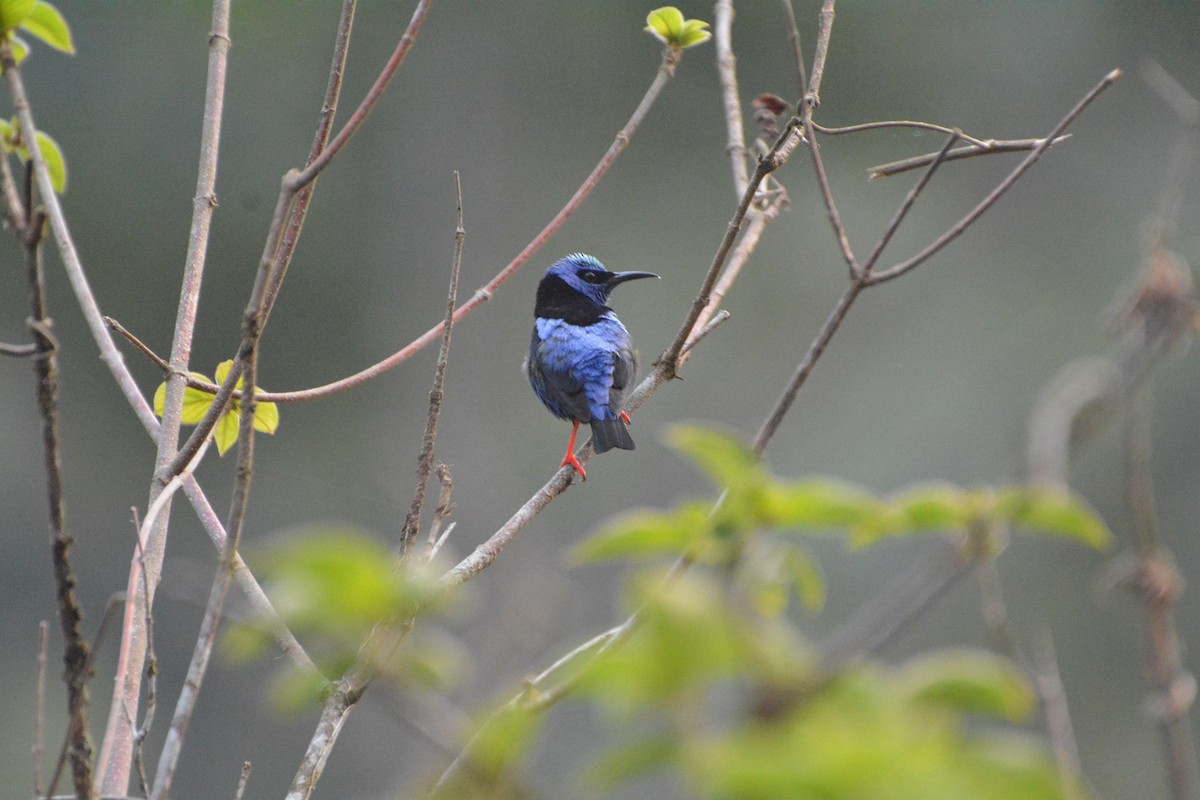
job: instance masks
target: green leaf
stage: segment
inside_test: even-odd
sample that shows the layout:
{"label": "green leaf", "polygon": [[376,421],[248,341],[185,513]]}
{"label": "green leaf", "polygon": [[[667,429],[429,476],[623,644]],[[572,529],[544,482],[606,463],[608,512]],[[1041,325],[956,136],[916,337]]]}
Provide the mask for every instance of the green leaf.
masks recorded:
{"label": "green leaf", "polygon": [[257,401],[255,405],[254,426],[255,430],[268,434],[274,434],[279,422],[279,414],[277,404],[273,402]]}
{"label": "green leaf", "polygon": [[478,733],[471,746],[470,753],[470,771],[481,773],[483,777],[492,777],[511,771],[524,757],[539,731],[545,715],[519,704],[504,707],[493,716],[485,718],[478,728]]}
{"label": "green leaf", "polygon": [[[233,365],[233,361],[228,359],[219,363],[216,368],[215,375],[215,384],[223,385]],[[240,376],[234,388],[241,388],[242,383]]]}
{"label": "green leaf", "polygon": [[763,505],[764,524],[784,530],[800,530],[807,531],[834,528],[846,528],[859,524],[880,508],[880,501],[866,490],[848,482],[824,477],[795,482],[773,482],[764,493]]}
{"label": "green leaf", "polygon": [[954,711],[984,715],[1015,721],[1026,719],[1036,706],[1036,697],[1022,671],[1011,661],[986,651],[961,649],[938,652],[917,657],[904,666],[897,678],[909,697],[916,702],[947,708]]}
{"label": "green leaf", "polygon": [[851,540],[858,546],[872,543],[886,537],[905,536],[920,532],[943,532],[964,530],[976,518],[978,510],[973,496],[956,486],[941,483],[919,486],[887,499],[850,530]]}
{"label": "green leaf", "polygon": [[16,28],[28,17],[35,7],[35,0],[0,0],[0,31],[7,32]]}
{"label": "green leaf", "polygon": [[1097,549],[1105,549],[1111,543],[1111,533],[1099,515],[1081,498],[1065,490],[1037,486],[999,489],[996,494],[996,514],[1015,525],[1026,529],[1030,532],[1071,538]]}
{"label": "green leaf", "polygon": [[75,50],[69,28],[65,20],[56,8],[42,0],[38,0],[33,6],[29,14],[19,22],[20,27],[32,35],[40,39],[52,47],[68,54],[74,54]]}
{"label": "green leaf", "polygon": [[583,778],[588,787],[598,792],[608,793],[621,783],[643,775],[676,760],[681,752],[679,739],[660,736],[652,736],[618,746],[594,762],[585,772]]}
{"label": "green leaf", "polygon": [[29,46],[27,42],[19,37],[10,34],[9,39],[13,55],[14,63],[19,65],[27,58],[29,51]]}
{"label": "green leaf", "polygon": [[43,159],[46,163],[54,191],[60,195],[65,193],[67,184],[67,166],[60,147],[50,136],[41,131],[37,131],[36,136]]}
{"label": "green leaf", "polygon": [[727,487],[766,482],[761,464],[748,447],[732,434],[696,425],[674,425],[669,428],[665,437],[668,445],[690,458],[709,478],[717,488],[722,489]]}
{"label": "green leaf", "polygon": [[280,672],[271,683],[269,697],[272,707],[280,713],[297,714],[319,703],[329,686],[322,677],[307,670],[288,669]]}
{"label": "green leaf", "polygon": [[[215,396],[210,393],[189,386],[184,389],[184,395],[181,418],[183,424],[193,425],[199,422],[207,412]],[[166,382],[158,386],[153,398],[153,409],[156,415],[161,418],[165,407],[165,400]],[[196,380],[211,382],[208,377],[200,373],[193,372],[189,374]]]}
{"label": "green leaf", "polygon": [[650,33],[669,47],[687,48],[705,41],[712,37],[706,29],[709,23],[699,20],[685,20],[683,14],[676,7],[668,6],[656,9],[647,16],[647,26],[644,30]]}
{"label": "green leaf", "polygon": [[283,619],[298,632],[309,631],[350,642],[357,648],[362,637],[380,620],[403,618],[440,597],[435,578],[423,564],[406,563],[398,570],[392,552],[365,531],[349,526],[317,527],[289,536],[287,541],[263,554],[261,571],[269,583],[269,593]]}
{"label": "green leaf", "polygon": [[221,415],[214,428],[213,437],[218,449],[218,453],[221,457],[237,442],[240,419],[240,413],[231,408]]}
{"label": "green leaf", "polygon": [[804,609],[812,613],[821,610],[825,601],[825,583],[818,564],[807,552],[799,548],[791,548],[787,553],[785,565],[791,578],[793,586]]}
{"label": "green leaf", "polygon": [[650,557],[682,554],[709,530],[708,506],[694,502],[684,504],[674,511],[664,512],[648,510],[636,510],[620,516],[583,541],[572,550],[571,560],[574,564],[621,558]]}

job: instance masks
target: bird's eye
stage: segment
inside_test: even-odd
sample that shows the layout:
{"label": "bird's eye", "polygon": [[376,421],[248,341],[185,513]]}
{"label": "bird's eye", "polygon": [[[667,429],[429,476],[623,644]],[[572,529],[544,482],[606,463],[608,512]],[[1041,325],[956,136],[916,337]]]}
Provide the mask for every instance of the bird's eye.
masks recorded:
{"label": "bird's eye", "polygon": [[600,272],[592,270],[585,270],[578,274],[586,283],[596,284],[603,283],[604,279]]}

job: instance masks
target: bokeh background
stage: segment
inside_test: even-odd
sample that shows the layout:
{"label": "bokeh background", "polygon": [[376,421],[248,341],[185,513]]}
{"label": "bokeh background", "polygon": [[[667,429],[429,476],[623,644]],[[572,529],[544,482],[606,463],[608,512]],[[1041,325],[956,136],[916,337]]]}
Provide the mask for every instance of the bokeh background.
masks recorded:
{"label": "bokeh background", "polygon": [[[818,117],[827,126],[895,117],[936,121],[994,139],[1041,135],[1111,68],[1128,74],[1071,128],[1075,137],[1052,153],[963,238],[905,279],[868,293],[855,308],[766,455],[777,473],[839,475],[882,492],[934,478],[971,486],[1020,475],[1024,422],[1040,388],[1071,360],[1109,351],[1114,298],[1134,278],[1180,124],[1138,75],[1144,59],[1154,59],[1200,95],[1200,6],[1187,2],[945,2],[892,0],[840,5]],[[629,2],[436,3],[413,51],[369,123],[321,181],[296,259],[265,338],[260,379],[270,389],[306,388],[352,373],[394,351],[438,320],[454,243],[453,169],[462,172],[467,230],[463,297],[501,268],[561,206],[612,140],[657,70],[660,47],[641,29],[650,6]],[[793,204],[770,229],[726,306],[733,317],[636,417],[637,453],[611,453],[589,464],[590,480],[559,499],[475,582],[454,628],[471,669],[444,705],[469,710],[511,693],[525,676],[619,618],[622,568],[567,565],[564,552],[612,513],[637,505],[664,506],[709,488],[659,437],[670,422],[702,419],[752,436],[846,281],[803,153],[780,173]],[[555,471],[568,430],[537,404],[520,372],[536,283],[547,263],[571,250],[593,253],[613,269],[652,269],[664,280],[625,287],[613,300],[648,362],[674,336],[734,208],[712,44],[688,50],[675,79],[602,186],[544,250],[455,333],[437,456],[454,466],[457,528],[448,546],[460,556],[482,541]],[[25,70],[38,124],[63,146],[72,172],[64,206],[101,307],[161,352],[168,352],[193,193],[210,21],[205,3],[59,1],[80,51],[70,58],[37,47]],[[237,4],[215,219],[193,367],[207,372],[230,356],[282,173],[304,159],[324,86],[339,3]],[[1000,562],[1018,638],[1054,634],[1087,777],[1105,798],[1146,798],[1165,792],[1159,741],[1144,713],[1144,620],[1133,596],[1101,586],[1108,558],[1064,542],[1016,540]],[[285,407],[278,436],[261,441],[246,541],[249,549],[313,522],[347,520],[393,541],[409,502],[433,359],[432,349],[370,384],[323,402]],[[49,291],[60,342],[68,519],[90,632],[110,594],[122,590],[133,547],[130,506],[144,507],[154,450],[100,363],[54,254],[48,254]],[[34,389],[27,362],[0,361],[0,687],[0,773],[11,797],[29,793],[37,621],[54,616]],[[317,715],[278,715],[264,690],[275,665],[235,666],[220,660],[211,672],[181,767],[177,796],[232,795],[242,760],[253,761],[252,795],[279,796],[286,788]],[[397,797],[449,758],[406,720],[455,718],[373,690],[350,720],[317,794],[345,798]],[[1200,572],[1200,421],[1195,353],[1168,361],[1155,378],[1154,464],[1162,533],[1186,576]],[[941,137],[896,130],[826,140],[823,152],[854,246],[867,250],[912,180],[866,181],[868,166],[940,147]],[[216,559],[185,502],[178,503],[157,613],[161,703],[173,704]],[[835,541],[814,542],[829,584],[828,608],[800,623],[817,641],[884,580],[930,551],[904,543],[851,554]],[[739,3],[734,40],[743,95],[795,93],[796,81],[779,3]],[[889,251],[895,260],[913,252],[970,208],[1019,157],[999,156],[944,168]],[[532,785],[545,797],[574,795],[576,770],[620,732],[570,702],[556,710],[530,767]],[[411,3],[362,2],[354,34],[342,109],[356,104],[407,23]],[[933,645],[985,643],[976,587],[965,581],[884,653],[893,659]],[[1128,545],[1120,449],[1113,430],[1097,438],[1073,465],[1072,480]],[[19,250],[11,242],[0,251],[0,340],[24,341],[27,310]],[[1191,179],[1175,249],[1194,261],[1200,253],[1196,179]],[[198,474],[218,510],[227,507],[233,463],[210,456]],[[93,687],[97,736],[107,709],[116,642],[104,642]],[[1199,594],[1185,593],[1177,613],[1184,640],[1200,642]],[[675,796],[679,787],[666,782],[627,786],[624,797]],[[161,376],[132,350],[126,358],[149,395]],[[62,687],[51,684],[49,742],[61,734]],[[809,51],[819,2],[795,3]],[[686,16],[713,19],[709,3],[681,2]],[[162,705],[150,753],[167,725]]]}

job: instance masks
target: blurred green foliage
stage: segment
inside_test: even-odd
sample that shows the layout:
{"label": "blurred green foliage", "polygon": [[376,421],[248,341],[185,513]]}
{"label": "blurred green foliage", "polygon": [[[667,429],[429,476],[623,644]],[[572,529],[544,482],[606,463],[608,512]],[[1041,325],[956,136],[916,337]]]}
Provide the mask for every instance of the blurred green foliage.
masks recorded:
{"label": "blurred green foliage", "polygon": [[[619,516],[575,549],[578,560],[679,556],[685,567],[634,570],[625,591],[627,610],[637,618],[630,635],[582,652],[587,664],[568,679],[571,688],[610,717],[634,721],[638,729],[656,731],[599,756],[584,774],[584,783],[601,792],[654,771],[669,771],[697,797],[747,800],[865,798],[1057,798],[1076,788],[1077,776],[1060,775],[1044,742],[1018,726],[1038,707],[1035,693],[1021,668],[1007,658],[984,651],[958,648],[925,653],[895,667],[869,662],[827,671],[784,611],[795,594],[807,609],[819,607],[824,586],[815,563],[790,536],[765,536],[765,532],[841,532],[852,546],[927,532],[958,533],[971,559],[998,556],[1009,525],[1102,548],[1110,539],[1106,526],[1083,502],[1064,491],[1039,486],[965,490],[946,484],[920,486],[883,499],[838,480],[792,481],[776,477],[734,436],[695,425],[674,427],[667,438],[722,490],[718,500],[687,500],[670,511],[635,511]],[[455,785],[463,796],[518,796],[511,772],[497,779],[494,741],[505,740],[504,764],[519,762],[513,742],[529,742],[530,715],[544,709],[543,696],[532,686],[483,727],[467,751],[487,768],[475,771],[476,784],[459,776]],[[502,733],[519,720],[520,738]]]}

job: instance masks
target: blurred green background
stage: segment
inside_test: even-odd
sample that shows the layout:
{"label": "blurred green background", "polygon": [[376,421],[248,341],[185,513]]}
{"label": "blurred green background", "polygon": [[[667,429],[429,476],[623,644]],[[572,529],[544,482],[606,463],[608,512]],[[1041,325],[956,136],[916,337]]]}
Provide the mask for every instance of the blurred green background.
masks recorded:
{"label": "blurred green background", "polygon": [[[1128,74],[1071,128],[1075,138],[1055,150],[964,237],[905,279],[868,293],[853,310],[766,455],[777,473],[839,475],[883,492],[926,479],[976,485],[1020,475],[1024,421],[1040,388],[1069,360],[1108,351],[1114,297],[1134,278],[1180,124],[1138,74],[1152,58],[1200,95],[1200,5],[1188,2],[945,2],[898,0],[839,5],[818,119],[828,126],[899,117],[939,122],[987,139],[1039,136],[1111,68]],[[651,6],[627,2],[445,3],[436,3],[411,55],[364,129],[323,178],[263,347],[259,382],[277,391],[322,384],[373,363],[429,328],[442,308],[454,237],[453,169],[462,173],[467,233],[462,283],[464,299],[512,258],[574,191],[641,97],[659,64],[659,45],[641,30]],[[568,251],[592,252],[612,270],[651,269],[664,280],[623,289],[613,299],[647,363],[671,341],[735,207],[711,43],[687,51],[676,77],[605,181],[551,243],[455,333],[437,456],[454,467],[457,528],[448,547],[464,556],[554,473],[569,429],[537,404],[518,368],[528,342],[534,288],[545,265]],[[668,422],[705,419],[752,436],[846,282],[803,152],[780,173],[793,204],[772,226],[726,305],[733,317],[636,417],[637,452],[605,455],[475,582],[456,630],[473,669],[449,700],[464,710],[512,693],[520,680],[619,617],[620,567],[569,568],[562,554],[608,515],[631,506],[671,504],[708,486],[656,438]],[[61,144],[72,172],[64,206],[101,307],[162,353],[168,352],[194,189],[210,10],[203,3],[61,3],[79,48],[73,59],[36,46],[25,70],[37,122]],[[192,368],[208,372],[231,354],[282,173],[305,158],[323,91],[339,4],[256,2],[236,5],[215,219]],[[1109,799],[1159,796],[1166,790],[1158,739],[1145,715],[1143,614],[1132,596],[1101,586],[1106,558],[1063,542],[1017,540],[1000,563],[1018,638],[1053,632],[1087,777]],[[249,550],[310,521],[348,520],[394,540],[409,502],[434,354],[432,349],[368,385],[322,402],[284,407],[278,436],[261,440],[246,540]],[[91,632],[110,593],[122,591],[133,547],[130,506],[144,507],[154,450],[99,361],[55,256],[48,249],[49,290],[61,351],[68,522]],[[29,364],[0,361],[0,537],[0,686],[0,772],[13,797],[29,786],[37,621],[53,617],[38,426]],[[264,694],[274,664],[234,667],[221,660],[210,673],[175,785],[181,798],[233,792],[242,760],[252,760],[251,795],[278,796],[287,787],[316,715],[277,716]],[[324,797],[395,797],[449,758],[405,720],[454,715],[411,705],[380,688],[353,714],[317,793]],[[1192,355],[1171,360],[1156,375],[1155,469],[1162,534],[1187,577],[1200,572],[1195,520],[1200,517],[1200,381]],[[186,503],[178,503],[157,612],[160,710],[149,752],[155,755],[187,661],[215,558]],[[823,152],[854,247],[866,253],[913,179],[866,182],[868,166],[939,148],[942,137],[895,130],[824,140]],[[837,542],[815,542],[831,590],[827,610],[802,623],[817,641],[884,580],[929,551],[908,543],[848,554]],[[795,95],[795,76],[779,3],[742,2],[733,34],[743,95]],[[892,261],[914,252],[979,200],[1019,156],[998,156],[945,167],[891,247]],[[532,785],[545,797],[574,794],[573,774],[612,730],[570,702],[557,708],[530,767]],[[362,2],[355,28],[340,118],[359,101],[407,23],[411,3]],[[976,587],[967,580],[886,651],[894,659],[936,644],[985,644]],[[1073,464],[1073,481],[1128,545],[1120,446],[1110,430]],[[25,341],[26,293],[18,248],[0,249],[0,340]],[[198,474],[218,511],[227,508],[233,460],[210,457]],[[1176,249],[1193,261],[1200,252],[1196,179],[1190,180]],[[93,687],[97,736],[107,707],[116,641],[104,642]],[[1184,594],[1177,615],[1184,640],[1200,641],[1196,592]],[[795,3],[807,50],[811,51],[819,2]],[[131,350],[126,358],[149,396],[161,375]],[[677,785],[651,782],[628,786],[626,797],[678,795]],[[61,736],[63,691],[52,684],[49,742]],[[712,20],[710,4],[688,2],[684,14]]]}

